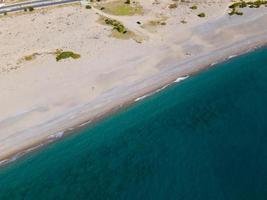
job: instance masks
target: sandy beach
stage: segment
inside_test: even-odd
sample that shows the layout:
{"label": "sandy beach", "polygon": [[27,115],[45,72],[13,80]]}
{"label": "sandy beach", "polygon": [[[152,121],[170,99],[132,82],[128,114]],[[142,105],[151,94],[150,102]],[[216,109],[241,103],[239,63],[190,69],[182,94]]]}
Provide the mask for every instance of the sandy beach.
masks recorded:
{"label": "sandy beach", "polygon": [[[142,12],[129,16],[113,15],[98,8],[86,9],[79,4],[61,6],[36,10],[30,13],[16,13],[0,17],[0,111],[0,162],[9,158],[21,151],[36,146],[45,141],[62,137],[64,131],[70,131],[81,124],[86,125],[137,100],[141,100],[143,96],[176,81],[180,77],[191,75],[215,64],[267,44],[267,8],[263,7],[255,9],[244,8],[244,16],[229,16],[227,12],[230,1],[205,3],[198,2],[190,3],[180,3],[177,8],[170,9],[171,0],[146,1],[138,0],[138,5],[142,7]],[[124,38],[117,37],[111,27],[101,23],[101,18],[109,18],[120,21],[127,29],[130,34]],[[55,58],[55,53],[58,49],[75,52],[81,55],[80,59],[68,59],[57,62]],[[196,15],[203,11],[207,17],[201,18]],[[194,4],[198,6],[197,10],[188,8]]]}

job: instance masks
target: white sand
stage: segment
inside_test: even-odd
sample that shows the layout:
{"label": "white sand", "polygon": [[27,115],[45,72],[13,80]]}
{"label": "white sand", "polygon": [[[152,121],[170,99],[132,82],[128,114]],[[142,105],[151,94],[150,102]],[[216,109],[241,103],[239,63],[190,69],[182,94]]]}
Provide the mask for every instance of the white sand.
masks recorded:
{"label": "white sand", "polygon": [[[191,11],[186,4],[171,10],[167,7],[172,1],[158,0],[159,4],[151,4],[155,1],[142,1],[146,13],[142,16],[114,17],[124,23],[127,28],[146,40],[140,44],[132,40],[121,40],[110,37],[111,27],[102,25],[96,22],[99,17],[94,10],[87,10],[78,6],[70,6],[36,11],[30,14],[16,14],[0,18],[0,126],[0,160],[49,138],[57,133],[77,125],[100,117],[109,112],[169,83],[174,81],[179,77],[194,73],[215,62],[221,61],[232,55],[237,55],[251,48],[265,44],[267,40],[267,8],[253,9],[245,9],[245,15],[241,17],[237,16],[229,17],[226,12],[228,3],[214,4],[200,4],[198,10]],[[71,50],[80,54],[82,59],[76,60],[69,59],[59,62],[55,62],[55,56],[50,53],[58,49]],[[149,20],[161,19],[167,17],[166,26],[150,27],[143,28],[135,22],[137,21],[144,23]],[[42,54],[31,61],[20,61],[23,57],[35,53]],[[207,18],[200,18],[195,15],[202,11],[207,14]],[[187,20],[187,24],[180,23],[182,19]]]}

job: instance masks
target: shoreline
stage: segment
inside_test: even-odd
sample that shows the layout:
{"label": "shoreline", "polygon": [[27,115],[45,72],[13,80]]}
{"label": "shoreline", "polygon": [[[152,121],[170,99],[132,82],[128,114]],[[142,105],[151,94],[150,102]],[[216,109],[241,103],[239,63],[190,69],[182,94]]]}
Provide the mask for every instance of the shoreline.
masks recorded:
{"label": "shoreline", "polygon": [[[184,81],[186,79],[196,75],[215,66],[223,63],[236,57],[238,57],[252,52],[267,47],[267,36],[264,44],[260,44],[259,45],[260,41],[255,42],[255,45],[251,44],[245,47],[245,45],[241,51],[236,51],[231,54],[224,57],[208,64],[209,65],[204,65],[192,70],[192,71],[182,75],[175,78],[175,74],[173,77],[166,77],[166,80],[163,82],[157,84],[159,85],[151,86],[151,90],[143,90],[147,92],[145,92],[140,95],[135,95],[135,97],[128,100],[121,104],[106,111],[101,112],[94,117],[90,117],[89,119],[85,120],[79,120],[77,116],[76,121],[80,121],[74,125],[68,127],[63,130],[50,134],[45,139],[41,139],[37,142],[29,144],[28,146],[17,151],[9,153],[9,154],[1,158],[0,159],[0,168],[7,166],[12,163],[18,159],[22,158],[26,155],[33,152],[41,150],[52,143],[57,142],[64,138],[81,130],[87,128],[100,121],[106,118],[111,116],[116,113],[122,111],[123,109],[135,104],[169,87]],[[194,60],[190,61],[194,63]]]}
{"label": "shoreline", "polygon": [[[0,33],[0,40],[5,42],[0,47],[1,64],[0,69],[0,89],[1,93],[0,106],[1,111],[0,120],[0,165],[4,165],[30,152],[35,151],[52,142],[75,132],[119,111],[184,79],[239,55],[249,52],[267,45],[267,17],[266,8],[252,9],[246,9],[243,17],[235,16],[230,17],[227,13],[228,2],[210,5],[200,4],[197,11],[183,12],[189,9],[189,4],[179,6],[175,9],[169,10],[168,6],[169,0],[161,0],[159,4],[138,0],[146,11],[143,15],[125,16],[113,16],[94,9],[89,10],[79,6],[68,6],[57,9],[45,9],[25,14],[2,17],[0,21],[0,26],[4,28]],[[99,15],[121,21],[136,37],[120,39],[112,36],[112,27],[104,25],[99,22]],[[59,49],[77,53],[82,56],[77,60],[68,59],[57,62],[54,52]],[[200,10],[206,12],[207,18],[200,18],[196,15]],[[186,25],[180,22],[186,17]]]}

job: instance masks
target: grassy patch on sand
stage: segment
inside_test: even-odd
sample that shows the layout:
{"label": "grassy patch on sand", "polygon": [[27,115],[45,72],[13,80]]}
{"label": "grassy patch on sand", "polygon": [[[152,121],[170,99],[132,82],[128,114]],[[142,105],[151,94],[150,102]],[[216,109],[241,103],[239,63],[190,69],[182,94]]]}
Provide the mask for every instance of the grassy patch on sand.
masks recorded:
{"label": "grassy patch on sand", "polygon": [[141,27],[147,30],[148,31],[154,33],[152,32],[157,32],[157,31],[160,26],[164,26],[168,24],[166,22],[167,18],[165,16],[164,18],[152,20],[150,20],[144,23]]}
{"label": "grassy patch on sand", "polygon": [[266,7],[267,5],[267,0],[262,0],[250,1],[246,1],[240,0],[242,1],[236,2],[234,3],[229,6],[230,10],[228,14],[231,16],[234,15],[243,15],[243,12],[239,11],[239,9],[246,8],[246,7],[251,8],[258,8],[265,5]]}
{"label": "grassy patch on sand", "polygon": [[98,23],[105,25],[107,25],[113,27],[110,36],[116,38],[116,39],[120,39],[125,40],[132,39],[138,43],[142,43],[143,39],[142,37],[137,35],[133,32],[128,30],[127,29],[122,23],[116,20],[115,20],[101,16],[98,20]]}
{"label": "grassy patch on sand", "polygon": [[104,21],[106,22],[104,23],[113,27],[113,30],[115,30],[120,33],[122,34],[126,34],[127,32],[127,31],[124,25],[120,22],[116,20],[108,19],[110,18],[105,18]]}
{"label": "grassy patch on sand", "polygon": [[166,25],[166,23],[164,19],[160,20],[151,20],[147,22],[148,25],[153,26]]}
{"label": "grassy patch on sand", "polygon": [[59,60],[70,58],[75,59],[79,59],[81,56],[79,54],[69,51],[64,51],[61,49],[56,49],[55,51],[41,52],[37,53],[33,53],[29,55],[27,55],[21,58],[17,61],[17,64],[20,64],[25,62],[29,62],[34,60],[38,58],[36,57],[47,55],[51,55],[56,56],[56,61],[61,61]]}
{"label": "grassy patch on sand", "polygon": [[130,16],[134,15],[143,14],[143,9],[141,5],[140,5],[136,2],[125,3],[125,0],[117,0],[119,1],[114,1],[106,3],[101,3],[96,6],[96,7],[100,9],[104,12],[110,14],[120,16]]}
{"label": "grassy patch on sand", "polygon": [[18,65],[25,62],[29,62],[34,60],[38,58],[36,57],[43,55],[40,53],[32,53],[32,54],[24,56],[21,58],[17,60],[17,65]]}
{"label": "grassy patch on sand", "polygon": [[24,56],[23,60],[27,61],[31,61],[35,59],[36,59],[37,56],[41,54],[37,53],[33,53],[33,54],[25,56]]}
{"label": "grassy patch on sand", "polygon": [[60,50],[56,52],[56,61],[61,61],[59,60],[70,58],[75,59],[79,59],[81,56],[79,54],[69,51],[62,51]]}

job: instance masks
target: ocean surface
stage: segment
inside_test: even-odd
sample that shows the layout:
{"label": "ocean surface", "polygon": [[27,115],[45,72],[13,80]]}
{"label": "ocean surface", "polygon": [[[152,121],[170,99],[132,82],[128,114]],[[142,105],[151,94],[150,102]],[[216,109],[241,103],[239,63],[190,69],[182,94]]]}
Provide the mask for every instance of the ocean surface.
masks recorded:
{"label": "ocean surface", "polygon": [[166,89],[135,104],[112,116],[44,148],[28,155],[0,169],[0,200],[81,200],[85,199],[94,200],[144,200],[267,200],[267,49],[265,48],[230,60],[186,80],[181,83],[172,85]]}

